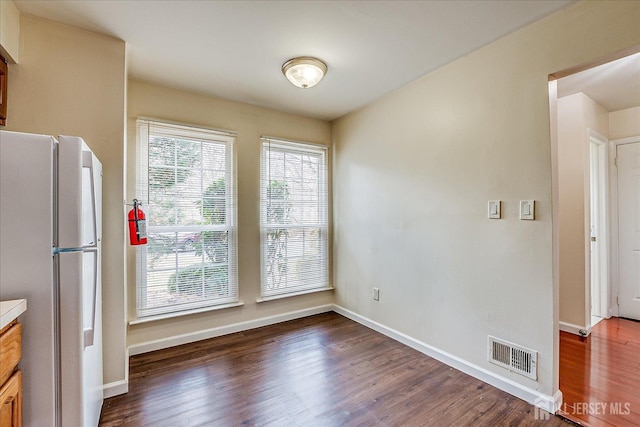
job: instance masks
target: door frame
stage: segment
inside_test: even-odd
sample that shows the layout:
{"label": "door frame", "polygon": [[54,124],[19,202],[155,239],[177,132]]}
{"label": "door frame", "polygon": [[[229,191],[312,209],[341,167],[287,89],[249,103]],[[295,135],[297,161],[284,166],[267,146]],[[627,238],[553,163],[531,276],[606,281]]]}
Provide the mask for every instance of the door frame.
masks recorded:
{"label": "door frame", "polygon": [[[608,139],[593,129],[587,128],[589,153],[588,180],[589,196],[588,200],[589,206],[585,206],[585,213],[587,217],[585,221],[587,248],[586,246],[586,256],[589,267],[589,273],[585,275],[587,288],[589,297],[587,311],[587,325],[591,326],[592,304],[595,298],[599,303],[598,311],[604,319],[611,317],[610,302],[610,267],[612,258],[610,256],[609,197],[609,143]],[[597,237],[596,244],[598,260],[598,266],[599,286],[597,298],[592,295],[591,271],[594,267],[591,263],[591,197],[594,192],[591,176],[593,169],[591,163],[591,143],[596,145],[598,163],[597,168],[597,183],[599,188],[595,190],[598,196],[597,208]]]}
{"label": "door frame", "polygon": [[612,316],[619,316],[619,307],[617,301],[619,293],[619,275],[618,250],[619,241],[618,236],[619,232],[618,213],[618,193],[617,154],[617,147],[621,145],[635,143],[640,143],[640,135],[630,137],[612,140],[609,143],[609,159],[610,203],[610,228],[611,232],[610,247],[610,308],[610,312]]}
{"label": "door frame", "polygon": [[[560,409],[562,402],[562,393],[559,387],[560,349],[559,340],[560,330],[559,313],[560,309],[559,248],[560,244],[559,233],[559,187],[558,154],[557,79],[589,69],[640,52],[640,44],[624,49],[585,63],[580,64],[549,74],[548,78],[549,136],[551,152],[551,181],[552,263],[552,298],[553,302],[552,319],[553,357],[552,380],[552,391],[556,400],[556,410]],[[620,144],[622,140],[609,140],[609,210],[610,218],[609,229],[610,233],[609,270],[610,279],[609,284],[610,305],[611,316],[617,316],[619,312],[614,296],[618,296],[617,243],[617,170],[615,166],[615,159],[616,145]],[[615,173],[615,189],[614,182],[611,176]],[[640,136],[635,136],[633,140],[640,140]],[[616,205],[615,214],[611,208]]]}

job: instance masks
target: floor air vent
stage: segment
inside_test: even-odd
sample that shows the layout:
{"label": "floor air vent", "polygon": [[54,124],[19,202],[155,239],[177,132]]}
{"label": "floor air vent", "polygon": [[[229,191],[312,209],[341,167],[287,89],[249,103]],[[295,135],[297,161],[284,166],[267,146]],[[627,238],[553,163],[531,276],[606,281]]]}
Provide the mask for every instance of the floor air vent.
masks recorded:
{"label": "floor air vent", "polygon": [[489,336],[489,361],[494,364],[501,366],[532,379],[537,380],[537,352],[515,344]]}

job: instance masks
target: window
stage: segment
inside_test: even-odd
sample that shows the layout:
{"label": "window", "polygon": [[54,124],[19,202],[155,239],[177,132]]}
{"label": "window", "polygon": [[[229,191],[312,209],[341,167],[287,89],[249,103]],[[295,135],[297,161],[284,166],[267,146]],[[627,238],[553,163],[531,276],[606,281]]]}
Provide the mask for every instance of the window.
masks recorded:
{"label": "window", "polygon": [[262,141],[261,182],[261,252],[262,296],[266,298],[281,295],[290,295],[329,288],[328,273],[328,193],[327,152],[326,147],[278,140],[264,137]]}
{"label": "window", "polygon": [[225,304],[238,303],[237,276],[236,186],[235,177],[235,134],[138,118],[138,199],[142,201],[147,220],[148,245],[138,246],[137,265],[137,318],[187,311]]}

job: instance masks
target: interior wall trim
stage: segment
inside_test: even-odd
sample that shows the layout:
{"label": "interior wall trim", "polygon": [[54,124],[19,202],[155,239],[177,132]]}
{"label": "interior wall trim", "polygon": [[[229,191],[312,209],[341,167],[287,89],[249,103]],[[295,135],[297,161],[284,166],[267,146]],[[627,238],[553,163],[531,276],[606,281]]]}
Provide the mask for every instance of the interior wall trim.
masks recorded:
{"label": "interior wall trim", "polygon": [[[585,337],[590,335],[591,331],[591,327],[581,326],[566,322],[559,321],[559,330],[565,332],[580,336],[584,336]],[[586,335],[581,334],[580,331],[586,331]]]}
{"label": "interior wall trim", "polygon": [[129,383],[129,358],[130,354],[127,348],[125,356],[125,378],[122,380],[116,381],[109,383],[103,385],[103,395],[104,399],[128,393]]}
{"label": "interior wall trim", "polygon": [[128,380],[121,380],[113,382],[106,384],[104,384],[103,389],[103,394],[105,399],[127,393],[128,391]]}
{"label": "interior wall trim", "polygon": [[527,402],[538,408],[553,414],[559,410],[562,404],[562,394],[559,389],[553,396],[544,394],[462,359],[437,348],[417,340],[411,337],[335,304],[334,311],[346,317],[416,350],[445,364],[495,387]]}
{"label": "interior wall trim", "polygon": [[[551,395],[544,394],[448,353],[347,309],[335,304],[327,304],[296,311],[265,317],[176,336],[164,339],[145,342],[132,345],[128,347],[129,355],[135,355],[225,335],[235,333],[327,312],[333,311],[414,349],[447,365],[493,386],[525,401],[547,412],[556,413],[562,404],[562,394],[560,390]],[[124,380],[104,385],[105,398],[128,392],[128,381]]]}
{"label": "interior wall trim", "polygon": [[129,346],[129,353],[131,356],[190,343],[257,328],[326,312],[333,311],[333,304],[328,304],[285,313],[260,318],[223,326],[198,331],[174,336],[168,338],[143,342]]}

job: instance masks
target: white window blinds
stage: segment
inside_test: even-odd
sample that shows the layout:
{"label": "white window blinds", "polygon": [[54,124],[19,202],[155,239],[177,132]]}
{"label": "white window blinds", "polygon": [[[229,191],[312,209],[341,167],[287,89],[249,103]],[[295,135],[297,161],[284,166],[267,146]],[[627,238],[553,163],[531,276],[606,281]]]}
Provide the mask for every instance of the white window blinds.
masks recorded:
{"label": "white window blinds", "polygon": [[262,297],[297,293],[314,289],[329,288],[328,269],[328,189],[327,148],[320,146],[262,137],[261,179],[261,223]]}
{"label": "white window blinds", "polygon": [[137,195],[147,216],[148,245],[138,247],[137,266],[137,318],[196,309],[209,306],[238,302],[237,261],[235,134],[138,118],[137,123],[138,153],[138,172]]}

